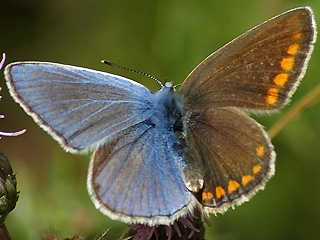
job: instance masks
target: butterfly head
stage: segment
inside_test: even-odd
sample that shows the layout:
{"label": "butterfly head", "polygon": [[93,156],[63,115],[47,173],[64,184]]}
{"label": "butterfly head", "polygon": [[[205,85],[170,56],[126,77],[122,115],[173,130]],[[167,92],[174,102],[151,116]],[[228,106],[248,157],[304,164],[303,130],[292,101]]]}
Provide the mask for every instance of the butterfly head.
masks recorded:
{"label": "butterfly head", "polygon": [[172,82],[166,82],[164,86],[158,91],[155,94],[155,99],[158,104],[166,106],[171,104],[171,103],[173,99],[173,93],[174,91]]}
{"label": "butterfly head", "polygon": [[168,88],[172,89],[173,88],[173,84],[170,80],[170,82],[166,82],[164,88]]}

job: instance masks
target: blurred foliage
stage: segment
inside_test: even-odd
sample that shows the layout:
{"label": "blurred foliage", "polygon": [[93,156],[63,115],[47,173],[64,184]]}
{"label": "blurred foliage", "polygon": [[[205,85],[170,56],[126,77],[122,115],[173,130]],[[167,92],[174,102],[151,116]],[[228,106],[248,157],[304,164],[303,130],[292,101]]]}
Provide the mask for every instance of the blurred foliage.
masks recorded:
{"label": "blurred foliage", "polygon": [[[119,74],[141,82],[153,90],[157,90],[158,86],[154,81],[136,74],[115,69],[101,64],[100,59],[106,59],[127,67],[147,72],[161,79],[180,83],[195,66],[210,53],[250,28],[275,15],[295,7],[308,5],[313,8],[318,24],[320,24],[320,0],[268,0],[224,1],[156,0],[128,1],[58,0],[52,1],[32,0],[2,0],[0,7],[0,53],[5,52],[7,56],[7,62],[29,60],[50,61],[87,67]],[[0,141],[0,147],[9,157],[17,175],[20,193],[20,198],[16,208],[9,216],[6,223],[13,239],[35,240],[48,233],[59,236],[70,237],[79,234],[92,239],[108,230],[107,239],[117,239],[126,228],[125,224],[112,221],[95,209],[86,191],[86,176],[90,156],[77,156],[65,153],[54,140],[38,127],[8,95],[1,74],[0,85],[4,88],[2,92],[3,98],[0,106],[1,112],[7,116],[1,123],[1,130],[8,130],[26,128],[28,132],[17,138],[5,138]],[[251,201],[218,217],[211,216],[211,227],[207,227],[207,239],[227,240],[236,239],[314,239],[319,237],[320,208],[318,202],[320,195],[320,141],[320,103],[307,110],[285,128],[273,141],[277,154],[276,174],[268,184],[266,190],[258,193]],[[320,48],[317,43],[306,75],[293,98],[294,103],[320,82]],[[268,128],[281,117],[280,113],[270,116],[262,116],[254,117]],[[288,111],[288,107],[281,112]]]}

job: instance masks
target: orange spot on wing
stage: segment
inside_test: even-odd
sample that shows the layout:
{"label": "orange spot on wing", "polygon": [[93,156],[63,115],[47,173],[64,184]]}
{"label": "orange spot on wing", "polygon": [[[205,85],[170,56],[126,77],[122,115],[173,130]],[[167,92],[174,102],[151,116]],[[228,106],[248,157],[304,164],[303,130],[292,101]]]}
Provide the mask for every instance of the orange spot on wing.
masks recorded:
{"label": "orange spot on wing", "polygon": [[207,199],[212,200],[213,198],[213,194],[210,192],[203,192],[202,195],[202,200],[206,200]]}
{"label": "orange spot on wing", "polygon": [[217,186],[219,187],[216,187],[216,198],[218,199],[225,195],[225,191],[221,186]]}
{"label": "orange spot on wing", "polygon": [[267,104],[273,105],[272,104],[276,103],[276,102],[278,98],[278,94],[279,90],[276,88],[270,88],[268,91],[268,95],[266,99]]}
{"label": "orange spot on wing", "polygon": [[247,176],[243,176],[242,179],[242,185],[245,186],[252,180],[252,177],[249,175],[245,175]]}
{"label": "orange spot on wing", "polygon": [[253,168],[253,172],[255,175],[259,173],[261,169],[261,165],[257,164],[259,165],[255,165]]}
{"label": "orange spot on wing", "polygon": [[285,73],[281,73],[277,75],[273,80],[276,85],[283,87],[287,81],[289,76],[289,74]]}
{"label": "orange spot on wing", "polygon": [[206,192],[203,192],[202,195],[202,200],[204,200],[208,199],[208,197]]}
{"label": "orange spot on wing", "polygon": [[264,155],[265,151],[265,147],[262,145],[261,145],[257,147],[256,150],[256,155],[260,157],[262,157]]}
{"label": "orange spot on wing", "polygon": [[294,63],[294,58],[292,57],[286,57],[288,58],[283,58],[280,64],[281,64],[281,68],[286,71],[289,71],[293,69]]}
{"label": "orange spot on wing", "polygon": [[228,189],[228,193],[230,194],[235,191],[240,187],[240,184],[238,182],[234,180],[230,180],[229,182]]}
{"label": "orange spot on wing", "polygon": [[300,39],[302,34],[301,33],[297,33],[293,35],[293,38],[296,39]]}
{"label": "orange spot on wing", "polygon": [[298,52],[299,48],[299,44],[294,44],[290,45],[287,51],[288,54],[294,55]]}

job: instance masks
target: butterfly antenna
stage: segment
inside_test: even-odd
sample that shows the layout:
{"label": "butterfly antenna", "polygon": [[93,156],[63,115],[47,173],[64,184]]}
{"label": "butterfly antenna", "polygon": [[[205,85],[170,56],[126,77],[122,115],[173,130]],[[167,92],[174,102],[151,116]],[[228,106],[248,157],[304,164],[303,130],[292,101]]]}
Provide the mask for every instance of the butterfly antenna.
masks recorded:
{"label": "butterfly antenna", "polygon": [[112,62],[106,60],[102,60],[101,62],[110,66],[118,68],[124,70],[140,74],[150,78],[154,80],[163,88],[164,86],[160,80],[155,77],[151,75],[137,70],[133,70],[125,67],[123,67]]}
{"label": "butterfly antenna", "polygon": [[173,86],[174,89],[181,86],[183,84],[181,83]]}

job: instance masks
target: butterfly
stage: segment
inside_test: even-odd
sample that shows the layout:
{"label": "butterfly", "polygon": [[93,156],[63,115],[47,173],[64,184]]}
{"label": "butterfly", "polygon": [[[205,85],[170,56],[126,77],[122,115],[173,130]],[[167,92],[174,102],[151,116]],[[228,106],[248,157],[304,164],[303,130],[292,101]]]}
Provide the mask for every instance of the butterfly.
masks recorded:
{"label": "butterfly", "polygon": [[223,213],[229,208],[243,203],[265,186],[266,182],[274,175],[276,154],[269,138],[262,126],[241,110],[251,110],[261,112],[268,112],[279,109],[288,103],[305,73],[308,61],[312,52],[316,37],[316,27],[312,10],[306,7],[291,10],[275,17],[248,31],[210,55],[197,66],[187,77],[177,92],[170,82],[154,93],[138,83],[120,76],[79,67],[46,62],[20,62],[9,64],[5,70],[5,78],[11,95],[29,115],[67,151],[73,153],[93,151],[87,181],[88,191],[96,208],[111,218],[128,223],[140,223],[152,226],[160,224],[167,225],[199,208],[204,213]]}

